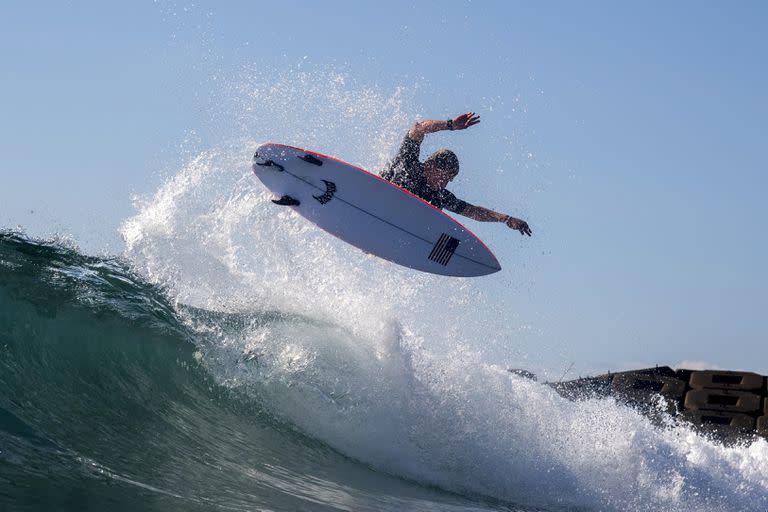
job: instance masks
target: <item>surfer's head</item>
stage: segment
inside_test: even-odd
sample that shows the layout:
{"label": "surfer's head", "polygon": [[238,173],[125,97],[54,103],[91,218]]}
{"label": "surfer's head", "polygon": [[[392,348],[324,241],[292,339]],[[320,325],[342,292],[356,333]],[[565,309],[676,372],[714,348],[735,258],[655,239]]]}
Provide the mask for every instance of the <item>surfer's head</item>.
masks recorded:
{"label": "surfer's head", "polygon": [[428,185],[432,188],[443,188],[451,181],[455,178],[459,171],[459,162],[457,156],[451,151],[447,149],[440,149],[434,153],[424,161],[424,167],[425,175]]}

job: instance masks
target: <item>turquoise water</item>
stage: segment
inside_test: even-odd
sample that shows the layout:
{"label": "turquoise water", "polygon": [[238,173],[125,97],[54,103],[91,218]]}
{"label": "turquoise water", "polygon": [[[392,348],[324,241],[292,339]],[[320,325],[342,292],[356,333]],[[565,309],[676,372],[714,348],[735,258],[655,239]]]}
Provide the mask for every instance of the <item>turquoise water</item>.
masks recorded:
{"label": "turquoise water", "polygon": [[383,474],[338,453],[268,414],[257,389],[249,395],[218,384],[195,355],[199,336],[184,324],[181,315],[235,330],[250,325],[296,321],[273,311],[234,316],[172,308],[161,291],[139,280],[119,261],[86,257],[70,249],[4,234],[0,242],[0,510],[116,510],[262,510],[485,510],[496,506],[432,489]]}
{"label": "turquoise water", "polygon": [[446,360],[413,344],[403,326],[379,346],[326,315],[316,317],[278,308],[220,306],[219,310],[182,303],[173,287],[151,284],[136,272],[138,259],[91,257],[61,243],[31,240],[17,233],[0,233],[0,510],[488,510],[525,511],[658,510],[768,510],[768,452],[765,441],[726,449],[680,427],[658,430],[634,412],[610,402],[568,403],[546,388],[473,360]]}

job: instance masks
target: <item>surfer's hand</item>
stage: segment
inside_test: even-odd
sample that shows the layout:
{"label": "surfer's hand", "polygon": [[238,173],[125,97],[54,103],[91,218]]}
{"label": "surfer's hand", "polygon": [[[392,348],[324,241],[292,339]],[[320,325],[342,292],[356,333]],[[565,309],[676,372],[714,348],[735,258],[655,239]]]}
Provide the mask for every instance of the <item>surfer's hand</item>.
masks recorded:
{"label": "surfer's hand", "polygon": [[452,130],[462,130],[479,123],[481,118],[473,112],[469,112],[458,116],[452,120]]}
{"label": "surfer's hand", "polygon": [[530,228],[526,222],[520,219],[509,216],[506,221],[506,225],[510,228],[519,231],[522,235],[526,235],[531,236],[532,232]]}

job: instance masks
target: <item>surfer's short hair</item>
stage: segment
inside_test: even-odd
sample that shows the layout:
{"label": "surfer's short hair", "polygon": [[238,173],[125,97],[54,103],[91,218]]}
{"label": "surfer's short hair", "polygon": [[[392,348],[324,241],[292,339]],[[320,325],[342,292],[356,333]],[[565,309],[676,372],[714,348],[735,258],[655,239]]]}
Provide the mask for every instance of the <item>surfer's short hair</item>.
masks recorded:
{"label": "surfer's short hair", "polygon": [[426,165],[431,164],[442,170],[448,171],[456,175],[459,171],[459,162],[455,153],[450,150],[443,148],[435,152],[425,160],[424,164]]}

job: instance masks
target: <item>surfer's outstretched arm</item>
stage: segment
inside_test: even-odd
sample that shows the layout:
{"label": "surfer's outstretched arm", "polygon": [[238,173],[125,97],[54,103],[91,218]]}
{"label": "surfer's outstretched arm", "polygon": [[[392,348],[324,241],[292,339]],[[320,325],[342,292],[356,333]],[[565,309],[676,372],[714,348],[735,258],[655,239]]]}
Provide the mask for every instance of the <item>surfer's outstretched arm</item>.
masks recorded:
{"label": "surfer's outstretched arm", "polygon": [[530,228],[526,222],[520,219],[479,206],[467,204],[465,208],[460,211],[460,215],[482,222],[504,222],[509,228],[517,230],[523,235],[531,236],[532,232]]}
{"label": "surfer's outstretched arm", "polygon": [[444,130],[463,130],[480,122],[480,117],[473,112],[470,112],[460,115],[453,119],[445,120],[426,120],[417,122],[408,132],[408,137],[419,142],[421,142],[426,134]]}

